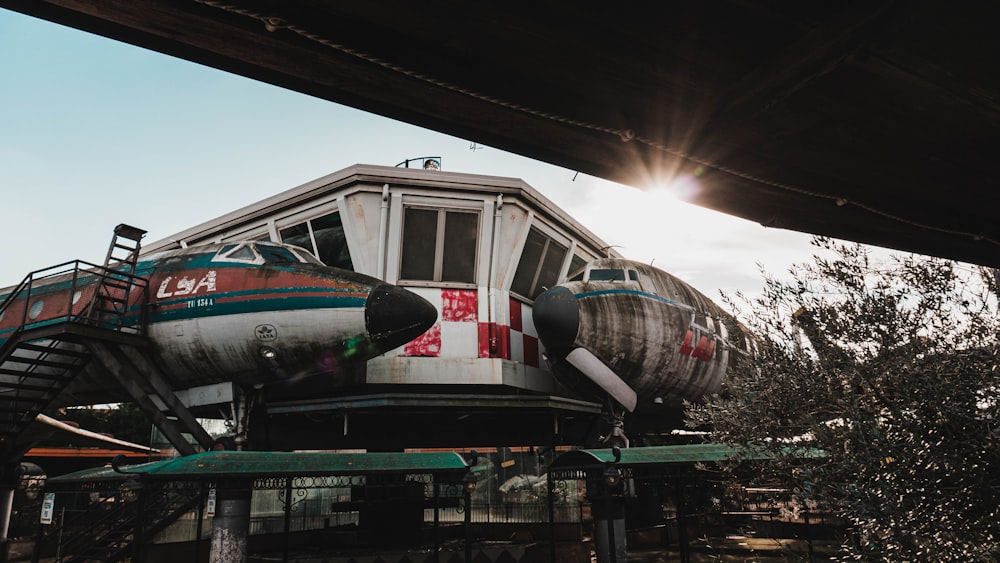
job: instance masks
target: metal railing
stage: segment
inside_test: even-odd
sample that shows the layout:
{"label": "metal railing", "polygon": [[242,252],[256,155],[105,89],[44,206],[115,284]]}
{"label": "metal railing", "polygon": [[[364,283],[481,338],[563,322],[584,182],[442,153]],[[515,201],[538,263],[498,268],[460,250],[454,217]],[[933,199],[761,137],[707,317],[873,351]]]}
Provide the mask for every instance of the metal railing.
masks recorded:
{"label": "metal railing", "polygon": [[[74,260],[29,273],[0,304],[0,319],[14,315],[19,316],[14,334],[20,331],[63,322],[76,322],[118,330],[133,330],[140,333],[143,326],[148,283],[146,279],[128,271],[105,267],[79,260]],[[110,279],[129,286],[129,292],[139,291],[138,298],[130,297],[130,301],[140,305],[127,313],[131,323],[125,326],[115,326],[93,315],[94,304],[101,295],[102,282]]]}

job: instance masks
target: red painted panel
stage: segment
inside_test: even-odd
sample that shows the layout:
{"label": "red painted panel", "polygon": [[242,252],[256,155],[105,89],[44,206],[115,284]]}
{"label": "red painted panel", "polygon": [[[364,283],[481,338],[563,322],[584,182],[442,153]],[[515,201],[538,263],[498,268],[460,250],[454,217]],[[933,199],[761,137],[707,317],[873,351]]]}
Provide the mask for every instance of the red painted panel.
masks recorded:
{"label": "red painted panel", "polygon": [[681,355],[691,355],[693,348],[692,346],[693,332],[692,330],[688,329],[685,335],[680,351]]}
{"label": "red painted panel", "polygon": [[539,367],[539,342],[538,338],[526,335],[523,335],[524,364],[535,367]]}
{"label": "red painted panel", "polygon": [[510,330],[523,331],[522,310],[520,302],[512,298],[509,300],[510,320]]}
{"label": "red painted panel", "polygon": [[708,357],[707,352],[709,340],[706,336],[701,336],[698,343],[697,347],[692,354],[691,356],[704,361],[708,361]]}
{"label": "red painted panel", "polygon": [[489,323],[478,323],[478,332],[479,358],[487,358],[492,357],[492,353],[491,346],[496,344],[490,341],[493,338],[491,328],[496,326]]}
{"label": "red painted panel", "polygon": [[441,322],[435,324],[421,336],[405,345],[403,351],[404,355],[411,356],[434,357],[439,357],[441,350]]}
{"label": "red painted panel", "polygon": [[498,341],[497,344],[497,352],[496,356],[505,359],[511,359],[510,338],[510,328],[502,325],[498,325],[497,330]]}
{"label": "red painted panel", "polygon": [[490,357],[507,359],[511,358],[509,336],[510,332],[509,327],[504,326],[493,323],[479,323],[479,357],[484,358]]}
{"label": "red painted panel", "polygon": [[441,317],[443,321],[466,322],[474,322],[478,320],[478,309],[477,290],[442,289],[442,313]]}
{"label": "red painted panel", "polygon": [[703,355],[703,359],[706,361],[710,360],[714,352],[716,342],[714,338],[708,342],[708,345]]}

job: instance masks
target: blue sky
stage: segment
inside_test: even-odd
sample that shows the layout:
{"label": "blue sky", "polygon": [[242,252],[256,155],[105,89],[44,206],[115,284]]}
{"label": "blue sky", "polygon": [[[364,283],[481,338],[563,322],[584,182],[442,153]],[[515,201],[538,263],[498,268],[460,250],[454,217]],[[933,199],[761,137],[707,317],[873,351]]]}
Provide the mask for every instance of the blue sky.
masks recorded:
{"label": "blue sky", "polygon": [[102,262],[114,225],[124,222],[147,229],[151,241],[356,163],[393,165],[407,158],[440,154],[445,170],[522,178],[631,259],[650,262],[683,278],[714,299],[719,289],[756,294],[763,284],[757,265],[777,274],[812,255],[808,235],[772,229],[680,202],[668,189],[645,191],[622,186],[488,147],[470,151],[471,139],[459,139],[54,24],[0,9],[0,184],[4,196],[0,240],[5,241],[0,286],[14,285],[28,272],[73,259]]}

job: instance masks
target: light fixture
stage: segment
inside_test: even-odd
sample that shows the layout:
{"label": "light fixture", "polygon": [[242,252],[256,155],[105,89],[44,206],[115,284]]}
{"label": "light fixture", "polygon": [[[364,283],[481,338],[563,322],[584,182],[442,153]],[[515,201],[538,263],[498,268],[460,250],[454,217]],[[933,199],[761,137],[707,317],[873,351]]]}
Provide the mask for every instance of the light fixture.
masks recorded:
{"label": "light fixture", "polygon": [[469,470],[465,475],[462,480],[463,489],[466,494],[470,495],[475,492],[478,484],[477,479],[473,472]]}
{"label": "light fixture", "polygon": [[262,357],[267,360],[275,360],[277,356],[277,352],[272,348],[267,346],[262,346],[259,351]]}
{"label": "light fixture", "polygon": [[614,488],[618,486],[622,478],[622,473],[616,466],[610,465],[605,470],[603,475],[605,482],[609,488]]}

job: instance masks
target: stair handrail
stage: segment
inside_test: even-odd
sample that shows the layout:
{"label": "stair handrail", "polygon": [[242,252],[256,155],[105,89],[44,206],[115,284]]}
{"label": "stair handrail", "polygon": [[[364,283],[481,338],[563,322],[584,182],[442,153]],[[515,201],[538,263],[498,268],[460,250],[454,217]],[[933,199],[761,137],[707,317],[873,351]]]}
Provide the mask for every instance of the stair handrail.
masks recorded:
{"label": "stair handrail", "polygon": [[[17,340],[17,335],[25,328],[29,309],[28,304],[30,300],[32,286],[38,274],[73,264],[75,268],[78,261],[74,260],[65,262],[57,265],[30,272],[24,278],[4,300],[0,305],[0,319],[2,319],[4,312],[20,297],[22,293],[26,293],[25,298],[25,306],[22,312],[21,319],[14,331],[6,340],[0,348],[0,359],[4,358],[9,347],[16,344]],[[50,276],[42,276],[43,279]]]}
{"label": "stair handrail", "polygon": [[[67,557],[71,556],[78,543],[84,545],[90,542],[80,541],[84,539],[91,540],[102,538],[107,534],[96,535],[94,531],[103,528],[112,529],[116,526],[106,526],[107,523],[116,523],[121,520],[123,516],[132,508],[119,498],[112,495],[103,498],[95,504],[91,505],[87,511],[78,513],[69,521],[62,524],[63,530],[73,530],[73,532],[62,537],[60,541]],[[95,519],[95,512],[98,516]]]}
{"label": "stair handrail", "polygon": [[[154,491],[141,493],[150,496],[141,508],[139,502],[122,500],[116,496],[109,497],[115,505],[111,510],[104,510],[99,507],[109,499],[104,499],[91,510],[101,510],[101,517],[93,521],[90,511],[79,514],[66,528],[75,528],[73,533],[62,539],[62,550],[64,554],[60,561],[73,561],[93,548],[99,546],[109,549],[109,554],[120,555],[134,543],[139,532],[137,524],[142,524],[141,535],[145,544],[155,533],[176,521],[200,502],[202,495],[200,490],[181,490],[155,489]],[[116,538],[116,533],[131,531],[133,534],[123,534],[123,539],[131,535],[132,539],[114,547],[103,545],[108,539]],[[75,526],[79,522],[86,522],[85,526]],[[150,513],[158,517],[149,518]]]}
{"label": "stair handrail", "polygon": [[[0,306],[0,316],[20,298],[24,297],[24,309],[17,327],[8,339],[10,343],[16,335],[30,325],[39,325],[62,321],[85,321],[88,311],[74,312],[73,298],[78,288],[92,285],[99,289],[100,280],[109,275],[119,276],[135,288],[145,292],[148,288],[149,280],[130,271],[111,268],[80,260],[73,260],[31,272],[6,296]],[[67,298],[65,315],[59,315],[41,320],[36,323],[29,321],[31,295],[38,287],[41,282],[66,275],[70,286]],[[145,326],[145,307],[141,306],[139,312],[139,327]],[[149,294],[144,293],[142,300],[144,306]]]}

